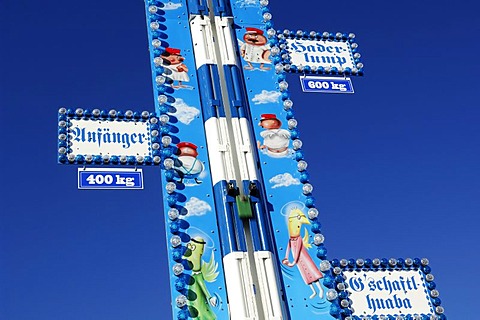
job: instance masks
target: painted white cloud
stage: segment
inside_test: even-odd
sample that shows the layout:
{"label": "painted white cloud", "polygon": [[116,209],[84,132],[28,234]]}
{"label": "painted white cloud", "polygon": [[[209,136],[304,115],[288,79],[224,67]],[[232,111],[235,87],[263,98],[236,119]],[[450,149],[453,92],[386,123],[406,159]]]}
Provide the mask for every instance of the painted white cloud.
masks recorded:
{"label": "painted white cloud", "polygon": [[200,110],[194,107],[188,105],[180,98],[176,98],[176,101],[171,105],[176,108],[175,116],[177,117],[180,122],[186,125],[188,125],[200,114]]}
{"label": "painted white cloud", "polygon": [[236,3],[241,7],[255,6],[257,2],[257,0],[237,0]]}
{"label": "painted white cloud", "polygon": [[262,90],[262,92],[258,94],[256,94],[254,98],[252,100],[255,104],[259,104],[276,103],[279,101],[279,97],[281,96],[281,93],[277,91],[272,91]]}
{"label": "painted white cloud", "polygon": [[182,6],[182,4],[180,3],[174,3],[170,1],[167,3],[165,3],[164,7],[161,9],[166,10],[175,10]]}
{"label": "painted white cloud", "polygon": [[212,209],[210,205],[206,202],[195,197],[192,197],[186,202],[185,207],[188,211],[187,215],[185,216],[202,216],[206,214],[210,211],[212,211]]}
{"label": "painted white cloud", "polygon": [[295,178],[289,173],[282,173],[284,174],[279,174],[273,177],[268,181],[273,184],[272,188],[287,187],[293,185],[299,185],[300,183],[299,179]]}

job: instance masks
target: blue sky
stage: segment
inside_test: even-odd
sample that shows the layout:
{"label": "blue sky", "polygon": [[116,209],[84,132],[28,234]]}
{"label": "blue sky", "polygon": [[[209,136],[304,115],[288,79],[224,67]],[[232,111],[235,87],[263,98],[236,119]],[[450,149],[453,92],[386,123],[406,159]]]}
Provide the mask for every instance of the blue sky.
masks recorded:
{"label": "blue sky", "polygon": [[[477,227],[480,208],[480,142],[478,84],[478,7],[473,1],[407,1],[396,3],[377,0],[362,4],[352,2],[298,1],[288,7],[272,0],[270,6],[276,28],[356,33],[365,68],[365,78],[353,78],[356,94],[350,95],[302,94],[297,76],[288,79],[323,226],[329,258],[429,257],[447,316],[451,319],[470,319],[476,311],[476,295],[479,278],[471,268],[479,264]],[[100,2],[96,1],[68,2],[51,0],[44,3],[4,0],[0,2],[0,82],[2,193],[0,220],[0,318],[10,320],[43,319],[167,319],[169,296],[159,168],[144,168],[145,191],[76,190],[76,167],[56,165],[57,111],[59,107],[154,110],[143,1]]]}

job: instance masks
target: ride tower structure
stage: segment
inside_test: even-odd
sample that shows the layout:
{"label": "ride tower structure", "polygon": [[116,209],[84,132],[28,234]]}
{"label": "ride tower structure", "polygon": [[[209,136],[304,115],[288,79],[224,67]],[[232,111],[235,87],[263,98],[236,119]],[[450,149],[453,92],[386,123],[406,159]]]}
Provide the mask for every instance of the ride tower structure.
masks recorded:
{"label": "ride tower structure", "polygon": [[[323,36],[315,32],[291,37],[292,32],[274,30],[267,1],[191,0],[166,1],[146,0],[146,10],[156,111],[160,124],[161,147],[156,154],[161,157],[162,181],[166,189],[164,200],[171,278],[172,311],[176,319],[301,319],[306,317],[318,319],[335,319],[341,310],[347,315],[349,311],[336,303],[335,282],[328,260],[308,173],[286,80],[286,72],[302,72],[306,70],[289,61],[289,39],[312,41],[326,40],[351,46],[353,37],[344,34]],[[357,67],[352,51],[344,58],[337,48],[338,58],[328,57],[328,66],[317,68],[319,74],[363,74],[363,69]],[[344,67],[347,60],[353,67]]]}

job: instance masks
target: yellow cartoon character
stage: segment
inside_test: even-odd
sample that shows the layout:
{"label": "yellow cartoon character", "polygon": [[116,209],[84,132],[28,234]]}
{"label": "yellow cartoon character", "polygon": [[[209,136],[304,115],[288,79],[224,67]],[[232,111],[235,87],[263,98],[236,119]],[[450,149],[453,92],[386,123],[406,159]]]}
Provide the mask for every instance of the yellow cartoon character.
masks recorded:
{"label": "yellow cartoon character", "polygon": [[[322,299],[324,294],[322,286],[319,281],[323,276],[306,250],[312,246],[308,241],[308,232],[305,228],[305,232],[303,240],[300,235],[302,225],[310,223],[303,211],[297,208],[293,208],[288,217],[288,224],[289,240],[285,257],[282,261],[283,264],[289,267],[297,266],[300,273],[305,283],[311,288],[312,292],[310,299],[314,298],[317,293],[313,284],[315,284],[319,291],[318,295]],[[291,249],[293,260],[291,263],[288,256]]]}

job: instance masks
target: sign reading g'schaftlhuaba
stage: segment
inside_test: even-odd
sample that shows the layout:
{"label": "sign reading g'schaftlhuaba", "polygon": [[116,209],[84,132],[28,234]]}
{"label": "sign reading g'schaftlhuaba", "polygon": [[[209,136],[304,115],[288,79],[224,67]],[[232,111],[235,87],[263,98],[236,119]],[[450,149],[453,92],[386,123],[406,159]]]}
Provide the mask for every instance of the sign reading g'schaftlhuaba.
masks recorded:
{"label": "sign reading g'schaftlhuaba", "polygon": [[384,270],[366,271],[354,270],[352,271],[344,271],[349,292],[352,303],[353,315],[359,317],[366,316],[370,317],[374,316],[391,315],[429,315],[434,313],[431,300],[427,293],[426,285],[423,273],[417,270]]}

